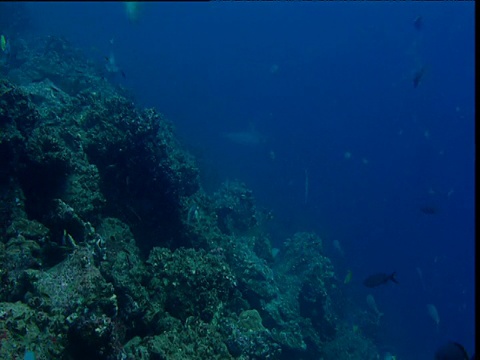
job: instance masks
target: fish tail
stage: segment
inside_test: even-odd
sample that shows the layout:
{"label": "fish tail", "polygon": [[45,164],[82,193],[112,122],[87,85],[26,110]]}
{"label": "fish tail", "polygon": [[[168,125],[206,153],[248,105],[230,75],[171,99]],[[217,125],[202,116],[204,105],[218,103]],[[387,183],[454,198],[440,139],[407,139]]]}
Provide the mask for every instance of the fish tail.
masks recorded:
{"label": "fish tail", "polygon": [[389,279],[393,282],[397,284],[399,284],[399,283],[395,277],[396,273],[397,272],[393,272],[390,276]]}

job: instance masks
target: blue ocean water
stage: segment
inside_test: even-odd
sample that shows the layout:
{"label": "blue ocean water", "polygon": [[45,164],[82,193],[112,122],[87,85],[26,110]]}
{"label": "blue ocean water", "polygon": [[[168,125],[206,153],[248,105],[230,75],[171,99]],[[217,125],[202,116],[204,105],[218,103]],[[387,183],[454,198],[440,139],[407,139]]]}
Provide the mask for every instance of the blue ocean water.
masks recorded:
{"label": "blue ocean water", "polygon": [[[124,3],[28,3],[36,33],[63,35],[100,63],[112,55],[126,76],[113,79],[131,91],[139,105],[155,107],[174,123],[179,136],[199,161],[204,188],[213,191],[225,179],[239,179],[254,191],[258,206],[272,210],[275,216],[269,230],[277,247],[295,231],[314,231],[319,234],[341,277],[349,268],[353,275],[349,295],[361,304],[371,292],[383,314],[381,348],[405,359],[429,359],[438,345],[449,339],[463,343],[470,353],[474,351],[474,75],[474,2],[397,3],[389,2],[261,2],[204,3],[139,3],[129,20]],[[379,271],[396,272],[399,284],[368,290],[361,285],[362,278]],[[435,304],[440,318],[438,328],[427,312],[427,304]],[[345,256],[334,249],[333,240],[340,242]],[[421,73],[420,83],[414,88],[414,76]]]}

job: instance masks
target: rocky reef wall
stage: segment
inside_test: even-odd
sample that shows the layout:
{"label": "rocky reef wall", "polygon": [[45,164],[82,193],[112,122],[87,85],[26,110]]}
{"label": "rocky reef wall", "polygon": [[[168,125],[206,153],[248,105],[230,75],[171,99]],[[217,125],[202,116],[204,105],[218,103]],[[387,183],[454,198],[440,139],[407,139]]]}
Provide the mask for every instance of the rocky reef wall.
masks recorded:
{"label": "rocky reef wall", "polygon": [[345,325],[340,316],[342,309],[335,305],[342,296],[332,263],[324,254],[320,237],[310,233],[298,233],[286,239],[277,256],[264,225],[271,215],[257,209],[252,191],[239,181],[226,183],[212,195],[205,194],[199,181],[199,170],[194,159],[175,138],[172,124],[154,109],[139,109],[125,90],[110,83],[99,68],[62,38],[46,37],[12,42],[10,58],[3,61],[0,71],[0,234],[0,359],[22,358],[26,350],[33,351],[38,359],[377,359],[377,352],[371,340],[355,328]]}

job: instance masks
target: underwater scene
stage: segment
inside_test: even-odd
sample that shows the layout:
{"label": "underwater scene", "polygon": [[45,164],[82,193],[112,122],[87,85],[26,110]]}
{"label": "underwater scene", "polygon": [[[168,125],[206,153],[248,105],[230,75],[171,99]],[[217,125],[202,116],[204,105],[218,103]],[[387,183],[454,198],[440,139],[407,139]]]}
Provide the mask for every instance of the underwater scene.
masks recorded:
{"label": "underwater scene", "polygon": [[475,359],[475,116],[474,2],[0,2],[0,359],[127,360],[468,360]]}

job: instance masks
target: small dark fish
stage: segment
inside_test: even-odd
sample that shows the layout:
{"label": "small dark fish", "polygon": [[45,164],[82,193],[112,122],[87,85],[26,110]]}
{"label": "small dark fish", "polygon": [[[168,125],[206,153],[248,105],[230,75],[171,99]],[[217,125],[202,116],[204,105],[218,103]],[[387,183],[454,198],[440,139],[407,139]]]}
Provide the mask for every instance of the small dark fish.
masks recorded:
{"label": "small dark fish", "polygon": [[[468,354],[464,347],[460,344],[456,342],[451,341],[446,344],[442,346],[436,351],[435,356],[435,360],[468,360],[469,358]],[[474,359],[474,356],[471,358]]]}
{"label": "small dark fish", "polygon": [[124,71],[122,70],[120,70],[121,74],[124,79],[126,78],[126,75]]}
{"label": "small dark fish", "polygon": [[429,206],[428,205],[420,207],[420,211],[425,214],[428,215],[433,215],[438,213],[438,209],[436,207],[432,206]]}
{"label": "small dark fish", "polygon": [[394,282],[394,283],[398,284],[398,282],[395,277],[396,272],[394,272],[390,274],[382,273],[378,273],[371,275],[364,280],[363,284],[367,287],[371,288],[388,283],[390,281]]}
{"label": "small dark fish", "polygon": [[423,25],[423,20],[422,16],[418,15],[414,20],[413,24],[416,30],[419,31],[422,29]]}
{"label": "small dark fish", "polygon": [[424,74],[426,68],[422,67],[414,73],[413,80],[413,84],[414,88],[417,88]]}

